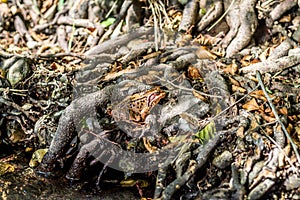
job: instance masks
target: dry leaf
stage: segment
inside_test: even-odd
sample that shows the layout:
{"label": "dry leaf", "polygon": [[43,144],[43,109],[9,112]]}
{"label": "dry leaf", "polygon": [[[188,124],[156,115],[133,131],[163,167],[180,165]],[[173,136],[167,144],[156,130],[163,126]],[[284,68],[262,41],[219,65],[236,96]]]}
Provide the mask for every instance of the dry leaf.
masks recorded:
{"label": "dry leaf", "polygon": [[236,132],[236,135],[241,138],[244,138],[244,127],[241,126],[241,128],[240,126]]}
{"label": "dry leaf", "polygon": [[51,68],[52,69],[56,71],[54,72],[58,72],[63,73],[65,72],[65,67],[64,66],[54,62],[53,63],[52,62],[50,66]]}
{"label": "dry leaf", "polygon": [[282,23],[286,23],[291,22],[291,14],[289,14],[287,15],[282,17],[282,18],[278,21]]}
{"label": "dry leaf", "polygon": [[241,86],[240,83],[233,78],[229,76],[230,83],[233,85],[240,87]]}
{"label": "dry leaf", "polygon": [[266,122],[270,123],[275,121],[277,120],[273,117],[269,117],[271,116],[264,114],[266,113],[261,112],[263,113],[260,113],[262,117]]}
{"label": "dry leaf", "polygon": [[288,119],[293,122],[295,122],[299,121],[297,116],[295,115],[291,115],[293,116],[288,116]]}
{"label": "dry leaf", "polygon": [[198,79],[202,78],[197,68],[193,67],[194,66],[189,66],[188,69],[188,76],[193,79]]}
{"label": "dry leaf", "polygon": [[[266,96],[265,98],[264,94],[262,90],[257,90],[253,92],[250,94],[250,96],[255,98],[258,99],[263,100],[265,103],[267,101]],[[274,96],[270,95],[271,98]]]}
{"label": "dry leaf", "polygon": [[[255,130],[259,125],[258,123],[258,119],[254,116],[251,116],[250,122],[251,121],[249,129],[251,130]],[[257,115],[256,115],[257,117],[259,116]]]}
{"label": "dry leaf", "polygon": [[217,56],[213,54],[209,51],[208,51],[206,47],[202,46],[200,46],[196,52],[197,57],[200,59],[216,59],[217,57]]}
{"label": "dry leaf", "polygon": [[295,132],[298,138],[299,141],[300,139],[300,125],[299,125],[295,127]]}
{"label": "dry leaf", "polygon": [[261,109],[257,103],[256,99],[254,98],[252,98],[252,99],[242,106],[242,107],[248,111],[252,111],[261,110]]}
{"label": "dry leaf", "polygon": [[283,108],[280,108],[277,110],[278,114],[288,115],[288,111],[286,107],[281,107]]}
{"label": "dry leaf", "polygon": [[294,129],[293,125],[289,123],[287,127],[286,128],[287,131],[290,135],[292,133]]}
{"label": "dry leaf", "polygon": [[205,35],[199,34],[192,42],[193,45],[197,45],[197,44],[208,46],[214,46],[214,45],[219,43],[221,40],[221,38],[219,37],[213,37],[207,34]]}
{"label": "dry leaf", "polygon": [[271,108],[269,107],[267,107],[264,111],[265,114],[267,114],[271,117],[275,117],[273,112]]}
{"label": "dry leaf", "polygon": [[236,74],[237,70],[238,72],[238,67],[236,63],[234,61],[234,63],[227,65],[228,66],[224,69],[223,70],[224,73],[230,73],[232,75]]}
{"label": "dry leaf", "polygon": [[250,65],[251,64],[250,60],[251,62],[252,56],[250,55],[246,55],[240,60],[242,61],[240,61],[243,67]]}
{"label": "dry leaf", "polygon": [[235,92],[237,91],[241,93],[246,93],[247,91],[247,90],[243,88],[238,86],[232,85],[232,91]]}
{"label": "dry leaf", "polygon": [[273,136],[273,129],[270,127],[266,127],[266,131],[267,135],[271,136],[272,134]]}

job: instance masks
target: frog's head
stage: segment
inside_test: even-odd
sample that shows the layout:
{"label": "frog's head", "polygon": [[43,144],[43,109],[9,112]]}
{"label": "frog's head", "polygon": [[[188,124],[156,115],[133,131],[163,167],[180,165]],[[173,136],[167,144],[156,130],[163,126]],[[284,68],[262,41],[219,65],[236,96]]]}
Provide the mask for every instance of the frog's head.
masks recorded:
{"label": "frog's head", "polygon": [[158,87],[155,87],[151,89],[143,92],[137,93],[131,96],[129,110],[130,115],[130,119],[136,122],[143,122],[149,113],[151,109],[157,105],[161,99],[163,99],[166,95],[166,93]]}
{"label": "frog's head", "polygon": [[147,98],[147,105],[149,108],[150,109],[154,107],[154,106],[158,104],[161,99],[165,98],[166,94],[163,90],[160,89],[160,87],[156,87],[150,90],[148,95]]}

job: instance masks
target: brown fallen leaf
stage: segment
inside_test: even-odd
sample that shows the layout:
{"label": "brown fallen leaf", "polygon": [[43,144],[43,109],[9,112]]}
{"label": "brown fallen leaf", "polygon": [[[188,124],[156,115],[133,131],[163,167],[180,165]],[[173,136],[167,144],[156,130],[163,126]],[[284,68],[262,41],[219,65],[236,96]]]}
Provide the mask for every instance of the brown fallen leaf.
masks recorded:
{"label": "brown fallen leaf", "polygon": [[247,90],[243,88],[238,86],[232,85],[232,90],[233,92],[237,92],[237,91],[241,93],[246,93],[247,91]]}
{"label": "brown fallen leaf", "polygon": [[232,64],[226,65],[228,66],[224,69],[223,70],[224,73],[228,73],[232,75],[235,75],[238,70],[238,67],[236,63],[234,61]]}
{"label": "brown fallen leaf", "polygon": [[[257,90],[253,92],[250,94],[250,96],[255,98],[258,99],[263,100],[265,103],[267,101],[266,96],[265,98],[264,94],[262,90]],[[270,95],[271,98],[274,96]]]}
{"label": "brown fallen leaf", "polygon": [[200,94],[196,91],[194,89],[193,94],[196,98],[198,98],[203,101],[206,101],[206,98]]}
{"label": "brown fallen leaf", "polygon": [[211,59],[215,60],[217,57],[217,56],[210,52],[206,47],[202,46],[200,46],[196,52],[197,57],[200,59]]}
{"label": "brown fallen leaf", "polygon": [[258,104],[255,98],[252,98],[252,99],[243,105],[242,107],[248,111],[255,111],[262,110],[260,106]]}
{"label": "brown fallen leaf", "polygon": [[280,108],[277,110],[278,114],[288,115],[288,111],[286,107],[281,107],[283,108]]}
{"label": "brown fallen leaf", "polygon": [[266,122],[270,123],[276,121],[276,119],[275,118],[265,114],[265,113],[262,112],[260,113],[262,117]]}
{"label": "brown fallen leaf", "polygon": [[190,78],[195,80],[196,79],[202,79],[202,78],[197,68],[192,66],[189,66],[188,69],[188,75]]}
{"label": "brown fallen leaf", "polygon": [[241,86],[239,82],[233,78],[229,76],[230,83],[233,85],[240,87]]}

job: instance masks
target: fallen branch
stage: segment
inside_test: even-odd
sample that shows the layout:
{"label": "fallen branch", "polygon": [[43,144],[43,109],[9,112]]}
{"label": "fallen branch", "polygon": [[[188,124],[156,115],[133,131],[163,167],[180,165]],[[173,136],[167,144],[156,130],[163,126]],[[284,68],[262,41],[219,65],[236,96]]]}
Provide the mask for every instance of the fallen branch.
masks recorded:
{"label": "fallen branch", "polygon": [[293,46],[290,41],[289,39],[286,39],[271,52],[269,58],[268,56],[268,60],[274,60],[280,58],[284,56],[287,56],[290,49],[294,47]]}
{"label": "fallen branch", "polygon": [[203,146],[201,146],[197,149],[198,155],[196,159],[196,162],[195,160],[191,160],[189,164],[188,168],[184,174],[176,179],[167,186],[163,192],[162,195],[161,199],[168,200],[166,199],[171,199],[172,195],[182,186],[198,171],[206,162],[209,156],[209,155],[221,140],[220,136],[224,133],[222,132],[217,132],[213,138],[209,140],[207,144]]}
{"label": "fallen branch", "polygon": [[217,98],[219,98],[223,99],[223,97],[222,96],[207,94],[203,92],[193,89],[188,88],[181,86],[175,84],[170,81],[159,77],[160,76],[153,75],[153,76],[162,81],[168,82],[166,83],[169,84],[174,87],[180,89],[184,91],[195,92],[201,95],[206,96]]}
{"label": "fallen branch", "polygon": [[[117,18],[116,19],[116,20],[109,28],[105,33],[100,40],[100,42],[102,42],[108,38],[109,38],[109,37],[114,31],[121,22],[122,24],[122,22],[126,16],[128,10],[131,5],[132,5],[132,1],[128,0],[125,0],[122,5],[121,9]],[[105,16],[108,17],[108,16],[109,15]],[[112,12],[112,9],[111,10]]]}
{"label": "fallen branch", "polygon": [[55,17],[52,21],[52,22],[41,24],[35,26],[32,30],[32,31],[37,32],[41,31],[47,28],[56,24],[60,16],[64,14],[70,10],[68,9],[64,9],[62,10],[57,13],[56,13]]}

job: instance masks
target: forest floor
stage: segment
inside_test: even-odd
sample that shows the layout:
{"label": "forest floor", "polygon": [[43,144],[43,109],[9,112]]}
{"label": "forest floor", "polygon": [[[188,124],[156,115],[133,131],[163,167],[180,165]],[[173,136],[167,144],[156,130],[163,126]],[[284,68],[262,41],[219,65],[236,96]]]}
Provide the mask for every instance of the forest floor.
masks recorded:
{"label": "forest floor", "polygon": [[173,199],[300,199],[300,47],[300,1],[292,0],[279,1],[273,0],[136,0],[114,1],[102,0],[94,1],[82,0],[10,1],[1,0],[0,7],[0,192],[2,199]]}

